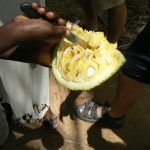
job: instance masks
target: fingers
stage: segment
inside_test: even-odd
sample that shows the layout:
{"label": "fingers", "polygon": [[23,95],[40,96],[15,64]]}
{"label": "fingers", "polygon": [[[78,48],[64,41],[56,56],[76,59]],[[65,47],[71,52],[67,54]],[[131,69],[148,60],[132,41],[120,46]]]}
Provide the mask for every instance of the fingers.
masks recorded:
{"label": "fingers", "polygon": [[66,23],[65,20],[59,17],[58,13],[54,12],[48,12],[45,14],[48,19],[56,20],[57,24],[57,25],[64,26],[65,26]]}
{"label": "fingers", "polygon": [[39,5],[38,4],[33,2],[32,5],[32,6],[35,10],[38,9]]}
{"label": "fingers", "polygon": [[61,26],[65,26],[66,24],[65,20],[61,18],[58,19],[58,24]]}
{"label": "fingers", "polygon": [[36,3],[32,3],[32,8],[34,8],[39,14],[44,15],[46,13],[46,9],[43,7],[42,7]]}
{"label": "fingers", "polygon": [[50,37],[54,36],[52,37],[62,37],[66,35],[67,33],[67,29],[65,27],[61,26],[51,26],[51,29],[49,35],[53,35]]}
{"label": "fingers", "polygon": [[29,18],[23,15],[21,15],[14,18],[15,23],[16,22],[24,20],[27,20]]}
{"label": "fingers", "polygon": [[55,20],[57,23],[57,25],[65,26],[65,22],[64,19],[60,18],[58,14],[59,13],[57,13],[53,11],[54,12],[50,11],[47,11],[46,8],[42,7],[36,3],[32,3],[32,6],[39,14],[44,15],[45,15],[48,20]]}
{"label": "fingers", "polygon": [[45,14],[47,18],[52,19],[58,20],[59,16],[58,13],[49,11],[50,12],[48,12]]}
{"label": "fingers", "polygon": [[62,38],[68,34],[68,32],[70,32],[68,29],[62,26],[54,26],[50,28],[52,29],[50,30],[49,31],[49,36],[47,38],[46,42],[51,43],[51,45],[53,45],[59,42]]}

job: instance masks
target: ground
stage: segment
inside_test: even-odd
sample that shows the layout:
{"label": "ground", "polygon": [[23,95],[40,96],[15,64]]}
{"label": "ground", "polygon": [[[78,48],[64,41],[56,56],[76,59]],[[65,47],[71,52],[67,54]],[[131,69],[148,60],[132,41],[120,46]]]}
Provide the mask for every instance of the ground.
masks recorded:
{"label": "ground", "polygon": [[[73,101],[79,94],[79,92],[72,92],[69,94],[68,90],[59,85],[54,79],[51,75],[51,88],[52,108],[55,113],[60,116],[60,124],[57,131],[51,131],[46,128],[42,127],[41,124],[31,124],[24,128],[19,128],[12,125],[11,128],[9,137],[2,150],[64,150],[124,150],[150,150],[150,132],[149,128],[150,124],[150,116],[149,118],[150,111],[150,107],[149,103],[150,97],[150,87],[145,85],[145,92],[135,105],[131,108],[126,117],[126,121],[124,127],[118,130],[113,130],[101,127],[99,124],[93,124],[84,122],[78,119],[73,115]],[[97,98],[100,102],[109,101],[113,99],[115,93],[116,85],[116,75],[115,75],[101,86],[95,89],[95,93]],[[84,95],[88,98],[91,97],[88,95]]]}

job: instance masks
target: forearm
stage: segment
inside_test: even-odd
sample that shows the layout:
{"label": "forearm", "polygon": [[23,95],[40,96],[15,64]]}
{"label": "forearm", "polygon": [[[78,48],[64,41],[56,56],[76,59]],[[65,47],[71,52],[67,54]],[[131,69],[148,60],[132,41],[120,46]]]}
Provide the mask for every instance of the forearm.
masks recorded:
{"label": "forearm", "polygon": [[[52,24],[45,20],[41,19],[30,19],[24,16],[17,16],[14,20],[9,23],[5,25],[0,28],[0,54],[8,50],[8,49],[28,41],[38,41],[43,42],[48,39],[50,38],[54,38],[56,43],[63,37],[66,35],[66,31],[67,31],[66,27],[64,25],[56,26]],[[56,19],[55,13],[54,15],[54,19]],[[51,40],[52,42],[50,43],[53,43],[53,41]]]}
{"label": "forearm", "polygon": [[1,54],[10,48],[11,48],[16,45],[17,45],[17,36],[19,35],[15,34],[18,32],[14,31],[17,29],[12,27],[14,26],[10,23],[11,24],[7,24],[1,27],[0,28],[0,54]]}

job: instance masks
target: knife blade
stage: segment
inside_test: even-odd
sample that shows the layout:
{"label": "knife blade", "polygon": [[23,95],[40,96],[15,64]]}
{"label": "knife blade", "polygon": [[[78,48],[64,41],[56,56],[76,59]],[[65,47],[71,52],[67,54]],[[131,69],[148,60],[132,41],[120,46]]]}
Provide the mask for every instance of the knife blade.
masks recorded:
{"label": "knife blade", "polygon": [[[49,19],[44,15],[39,14],[36,10],[34,10],[31,3],[29,2],[25,2],[21,4],[20,7],[21,11],[29,17],[32,18],[36,19],[41,18],[48,21],[49,22],[55,25],[59,24],[55,21],[57,20]],[[88,46],[88,43],[80,38],[80,37],[75,34],[71,32],[70,34],[65,36],[65,38],[71,41],[72,43],[77,44],[84,48],[85,50]]]}

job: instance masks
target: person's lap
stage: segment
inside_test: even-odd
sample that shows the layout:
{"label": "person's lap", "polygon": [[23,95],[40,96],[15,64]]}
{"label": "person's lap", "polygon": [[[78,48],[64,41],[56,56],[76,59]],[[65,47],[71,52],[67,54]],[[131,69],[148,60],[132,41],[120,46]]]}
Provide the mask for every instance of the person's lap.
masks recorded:
{"label": "person's lap", "polygon": [[[10,80],[10,83],[2,83],[5,87],[6,88],[7,86],[7,93],[10,98],[11,96],[10,100],[6,97],[6,102],[11,104],[11,107],[16,106],[20,106],[15,102],[18,101],[20,105],[21,106],[16,108],[23,108],[18,111],[14,112],[13,112],[16,116],[14,119],[16,118],[17,120],[20,115],[28,114],[32,114],[32,112],[35,112],[32,118],[31,117],[32,123],[34,119],[41,120],[43,116],[44,118],[44,123],[46,122],[50,126],[51,124],[53,129],[53,122],[55,123],[54,126],[56,127],[58,123],[58,119],[53,113],[49,111],[50,106],[49,99],[49,68],[48,68],[51,61],[51,52],[50,47],[46,44],[44,45],[40,43],[34,42],[36,43],[32,42],[30,43],[26,43],[22,45],[17,47],[16,50],[12,50],[9,54],[1,56],[2,60],[0,60],[1,69],[2,68],[7,68],[7,70],[3,69],[0,73],[1,78],[7,71],[7,77],[5,77],[7,81]],[[23,96],[20,101],[18,95],[17,97],[13,94],[10,96],[12,90],[15,93],[22,93],[22,94],[27,96],[26,98]],[[8,88],[10,84],[14,84],[15,89],[11,90]],[[39,107],[43,107],[41,112],[37,113],[35,108],[34,105],[36,105],[37,109],[42,109]],[[31,86],[32,88],[32,93],[28,93],[30,88]],[[21,125],[25,121],[26,123],[26,118],[25,120],[21,122]],[[1,81],[3,82],[5,81],[4,77]],[[26,101],[26,105],[23,105],[24,101]],[[3,87],[0,88],[2,88],[1,92],[4,93],[3,91]],[[41,117],[36,117],[36,114]],[[9,74],[14,74],[10,76],[9,78]],[[17,82],[19,86],[16,85]],[[30,102],[30,99],[34,99],[32,100]],[[12,108],[14,109],[12,110],[18,110],[16,109]],[[37,87],[35,88],[32,87]],[[44,92],[41,91],[46,91]],[[34,95],[39,95],[37,96]]]}

